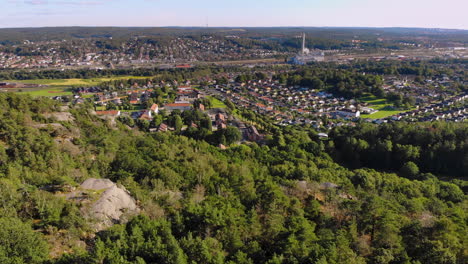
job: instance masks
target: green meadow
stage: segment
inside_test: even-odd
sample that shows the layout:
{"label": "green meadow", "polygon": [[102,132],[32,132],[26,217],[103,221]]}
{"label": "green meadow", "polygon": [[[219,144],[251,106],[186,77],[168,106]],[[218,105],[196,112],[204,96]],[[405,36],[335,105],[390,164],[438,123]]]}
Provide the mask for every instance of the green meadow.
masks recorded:
{"label": "green meadow", "polygon": [[47,85],[47,87],[21,88],[13,89],[9,90],[13,92],[24,93],[29,94],[33,96],[58,96],[73,95],[70,88],[76,86],[95,86],[108,81],[116,80],[139,79],[145,79],[153,77],[129,76],[118,76],[116,77],[108,77],[85,79],[46,79],[24,80],[5,80],[4,82],[18,83],[40,85]]}
{"label": "green meadow", "polygon": [[211,96],[207,96],[206,98],[210,100],[211,104],[211,107],[214,108],[226,108],[226,105],[221,101],[216,98]]}
{"label": "green meadow", "polygon": [[373,95],[368,95],[368,96],[361,98],[361,101],[368,103],[370,107],[376,110],[378,110],[378,112],[373,114],[367,115],[361,115],[361,118],[366,118],[377,119],[386,118],[386,117],[401,113],[401,112],[405,112],[405,110],[398,110],[394,109],[393,105],[388,103],[386,99],[382,98],[378,98]]}
{"label": "green meadow", "polygon": [[12,82],[30,84],[34,84],[54,86],[92,86],[97,85],[103,82],[114,80],[138,79],[145,79],[153,77],[130,76],[118,76],[114,77],[105,77],[86,79],[46,79],[24,80],[6,80],[6,82]]}
{"label": "green meadow", "polygon": [[44,89],[39,89],[35,90],[29,89],[24,89],[17,92],[20,93],[29,94],[34,97],[37,96],[45,96],[49,97],[58,96],[63,96],[72,95],[71,89],[69,88],[46,88]]}

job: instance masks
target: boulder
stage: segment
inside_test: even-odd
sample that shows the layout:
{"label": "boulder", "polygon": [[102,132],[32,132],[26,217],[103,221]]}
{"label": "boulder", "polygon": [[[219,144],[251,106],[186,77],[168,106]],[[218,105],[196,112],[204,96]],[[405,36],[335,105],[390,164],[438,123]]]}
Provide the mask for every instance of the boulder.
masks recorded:
{"label": "boulder", "polygon": [[113,182],[107,179],[88,179],[84,182],[83,182],[80,189],[89,191],[93,191],[98,194],[96,199],[90,200],[88,204],[82,207],[82,210],[85,216],[95,220],[95,224],[94,226],[97,231],[102,230],[113,225],[113,224],[125,222],[129,216],[139,213],[139,209],[134,198],[130,194],[123,186],[118,186]]}
{"label": "boulder", "polygon": [[83,189],[94,190],[96,191],[104,189],[108,189],[114,186],[116,186],[117,185],[110,180],[108,179],[99,179],[91,178],[86,180],[79,186]]}

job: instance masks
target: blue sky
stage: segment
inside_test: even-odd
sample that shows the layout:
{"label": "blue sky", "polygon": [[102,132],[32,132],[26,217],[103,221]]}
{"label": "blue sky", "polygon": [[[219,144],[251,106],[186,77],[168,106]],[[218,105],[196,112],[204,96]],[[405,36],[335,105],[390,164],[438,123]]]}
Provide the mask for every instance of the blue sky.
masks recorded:
{"label": "blue sky", "polygon": [[468,0],[445,0],[441,1],[429,0],[0,0],[0,27],[84,26],[205,26],[208,21],[209,26],[326,26],[395,27],[416,27],[468,29]]}

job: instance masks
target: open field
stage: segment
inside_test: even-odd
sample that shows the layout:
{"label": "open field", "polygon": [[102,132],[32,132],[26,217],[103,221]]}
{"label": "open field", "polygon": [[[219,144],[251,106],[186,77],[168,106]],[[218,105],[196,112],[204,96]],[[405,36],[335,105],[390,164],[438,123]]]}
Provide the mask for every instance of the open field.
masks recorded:
{"label": "open field", "polygon": [[49,97],[58,96],[63,96],[72,95],[71,89],[67,88],[56,88],[48,87],[50,88],[28,89],[21,89],[23,90],[18,92],[20,93],[29,94],[34,97],[37,96],[45,96]]}
{"label": "open field", "polygon": [[374,109],[379,110],[379,112],[373,114],[367,115],[361,115],[361,119],[362,118],[381,119],[384,118],[397,114],[398,114],[405,111],[397,110],[393,110],[393,108],[389,107],[384,107],[379,109],[377,108]]}
{"label": "open field", "polygon": [[207,96],[207,99],[209,99],[211,103],[213,109],[214,108],[226,108],[227,106],[221,101],[211,96]]}
{"label": "open field", "polygon": [[[33,96],[60,96],[73,95],[70,88],[74,86],[94,86],[98,85],[103,82],[114,80],[141,79],[153,78],[153,76],[149,77],[133,76],[117,76],[113,77],[106,77],[86,79],[46,79],[24,80],[5,80],[2,82],[17,83],[40,85],[45,85],[45,87],[35,87],[29,88],[25,87],[19,88],[9,88],[3,91],[8,91],[13,92],[29,94]],[[87,97],[92,97],[92,95],[87,95]]]}
{"label": "open field", "polygon": [[93,79],[86,79],[88,80],[82,79],[36,79],[34,80],[6,80],[6,82],[14,83],[33,84],[39,85],[58,86],[64,86],[83,85],[89,85],[94,83],[95,82],[91,81]]}
{"label": "open field", "polygon": [[28,88],[13,88],[1,89],[2,92],[11,92],[25,94],[29,94],[34,97],[37,96],[45,96],[49,97],[58,96],[63,96],[72,95],[71,87],[69,86],[61,86],[57,85],[57,86],[53,85],[55,86],[38,87]]}
{"label": "open field", "polygon": [[152,78],[154,77],[131,76],[117,76],[115,77],[105,77],[86,79],[46,79],[24,80],[5,80],[5,82],[32,84],[44,85],[53,86],[93,86],[98,85],[103,82],[114,80],[131,79],[143,79]]}
{"label": "open field", "polygon": [[380,99],[372,95],[369,95],[361,99],[361,101],[368,103],[370,107],[376,110],[378,110],[378,112],[373,114],[367,115],[361,115],[361,118],[366,118],[377,119],[386,118],[386,117],[401,113],[401,112],[405,112],[405,110],[395,110],[392,105],[392,104],[387,103],[386,99],[380,98]]}

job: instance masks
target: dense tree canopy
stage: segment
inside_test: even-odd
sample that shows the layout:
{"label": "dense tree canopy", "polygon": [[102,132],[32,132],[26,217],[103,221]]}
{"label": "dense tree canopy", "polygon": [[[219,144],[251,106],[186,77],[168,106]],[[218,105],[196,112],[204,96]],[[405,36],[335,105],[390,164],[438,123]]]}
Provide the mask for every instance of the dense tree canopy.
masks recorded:
{"label": "dense tree canopy", "polygon": [[[465,178],[452,179],[443,176],[467,176],[458,172],[466,166],[466,124],[431,123],[414,126],[402,123],[381,126],[369,125],[353,128],[340,128],[330,133],[330,140],[319,140],[311,128],[276,127],[264,144],[248,143],[233,145],[225,150],[216,147],[216,142],[195,137],[197,131],[149,133],[131,128],[119,121],[115,123],[100,119],[91,113],[92,106],[85,104],[71,107],[72,121],[57,121],[49,114],[61,111],[55,101],[1,93],[0,98],[0,181],[0,258],[2,263],[452,263],[466,263],[466,213]],[[68,186],[75,186],[90,177],[108,178],[123,185],[136,198],[141,209],[140,215],[98,233],[91,230],[75,202],[65,198]],[[192,112],[179,114],[183,124],[194,122],[203,130],[203,115]],[[226,141],[237,132],[225,130]]]}

